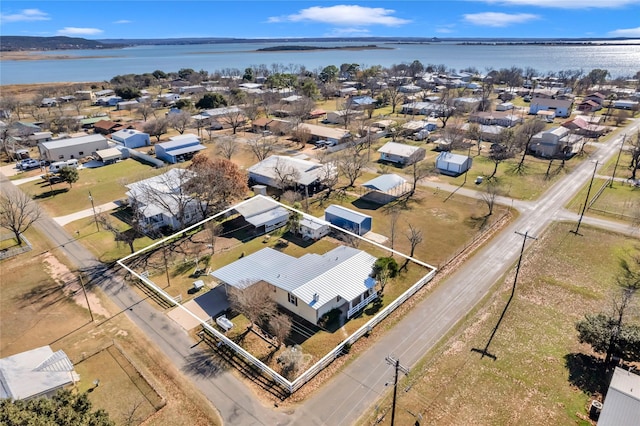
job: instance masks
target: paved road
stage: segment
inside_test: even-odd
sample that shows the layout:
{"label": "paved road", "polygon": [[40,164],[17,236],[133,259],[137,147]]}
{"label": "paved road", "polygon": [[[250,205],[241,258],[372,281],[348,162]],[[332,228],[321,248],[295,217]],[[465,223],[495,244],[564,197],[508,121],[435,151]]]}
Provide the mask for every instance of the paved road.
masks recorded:
{"label": "paved road", "polygon": [[[387,391],[385,384],[392,376],[391,369],[383,359],[388,353],[399,357],[404,365],[412,366],[486,295],[492,286],[513,263],[519,254],[522,238],[516,231],[539,234],[556,218],[569,218],[562,207],[590,178],[593,172],[593,164],[586,161],[548,190],[541,199],[532,203],[512,202],[522,213],[518,219],[415,308],[393,329],[346,367],[330,382],[300,406],[284,414],[258,403],[248,388],[227,371],[217,371],[209,365],[202,366],[199,348],[192,348],[193,343],[182,329],[147,303],[140,303],[140,297],[125,285],[110,271],[106,271],[102,265],[62,228],[51,219],[44,218],[36,225],[81,269],[91,271],[102,289],[195,384],[220,411],[226,424],[235,425],[284,425],[289,424],[322,425],[351,424],[372,406],[379,397]],[[620,138],[615,138],[601,147],[592,157],[603,162],[617,151]],[[4,177],[0,177],[2,191],[17,190]],[[477,192],[461,187],[459,193],[466,196],[477,196]],[[640,119],[625,130],[629,133],[640,127]],[[458,188],[439,184],[441,190]],[[512,200],[502,199],[508,205]],[[583,223],[593,220],[585,218]]]}

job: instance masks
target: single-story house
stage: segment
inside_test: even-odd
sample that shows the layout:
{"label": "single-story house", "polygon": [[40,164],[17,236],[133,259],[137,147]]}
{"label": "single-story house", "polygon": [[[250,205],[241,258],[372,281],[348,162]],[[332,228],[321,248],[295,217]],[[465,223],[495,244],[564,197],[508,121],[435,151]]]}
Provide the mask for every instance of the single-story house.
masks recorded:
{"label": "single-story house", "polygon": [[286,134],[293,124],[285,120],[262,117],[256,119],[252,121],[252,131],[256,133],[261,133],[265,131],[269,131],[273,133],[273,134],[282,135]]}
{"label": "single-story house", "polygon": [[536,117],[537,117],[551,123],[552,122],[553,122],[556,116],[556,115],[555,111],[549,110],[540,110],[536,112]]}
{"label": "single-story house", "polygon": [[289,187],[304,187],[310,194],[316,190],[321,189],[322,183],[328,176],[334,176],[338,173],[336,167],[331,163],[324,164],[298,158],[277,155],[273,155],[247,169],[250,180],[256,183],[269,186],[273,188],[281,188],[283,184]]}
{"label": "single-story house", "polygon": [[401,114],[418,115],[428,115],[432,113],[437,114],[441,114],[441,112],[447,109],[447,108],[439,103],[429,102],[413,102],[401,105]]}
{"label": "single-story house", "polygon": [[58,103],[56,99],[54,98],[46,98],[46,97],[42,99],[41,102],[40,106],[43,107],[53,107],[57,106]]}
{"label": "single-story house", "polygon": [[17,121],[10,124],[9,128],[14,131],[17,136],[26,136],[43,131],[41,127],[34,123],[22,121]]}
{"label": "single-story house", "polygon": [[303,239],[308,239],[316,241],[325,236],[329,234],[331,229],[329,223],[322,220],[318,218],[308,216],[304,216],[300,220],[298,230]]}
{"label": "single-story house", "polygon": [[340,246],[324,254],[308,253],[299,258],[291,256],[268,247],[258,251],[210,273],[217,280],[224,284],[227,291],[232,287],[240,291],[260,282],[267,282],[274,291],[269,294],[279,306],[315,324],[326,314],[333,309],[339,309],[346,313],[348,318],[378,296],[374,289],[376,282],[371,276],[372,268],[377,259],[364,251],[346,246]]}
{"label": "single-story house", "polygon": [[249,223],[254,226],[259,233],[267,233],[286,225],[290,215],[289,211],[268,197],[264,196],[255,196],[250,199],[242,202],[233,209],[244,218]]}
{"label": "single-story house", "polygon": [[333,225],[361,236],[372,230],[372,217],[356,211],[332,204],[325,209],[325,220]]}
{"label": "single-story house", "polygon": [[536,114],[542,110],[552,110],[555,112],[555,116],[560,117],[570,117],[571,111],[573,104],[573,100],[548,99],[537,97],[535,97],[531,100],[529,110],[529,114]]}
{"label": "single-story house", "polygon": [[602,109],[602,105],[594,101],[590,100],[584,100],[578,105],[577,109],[580,111],[587,112],[594,112],[599,110]]}
{"label": "single-story house", "polygon": [[137,130],[133,129],[124,129],[118,131],[111,134],[111,139],[122,144],[124,146],[128,148],[137,148],[151,145],[151,142],[149,134],[141,132]]}
{"label": "single-story house", "polygon": [[200,143],[200,139],[196,135],[190,134],[185,134],[176,136],[170,138],[169,142],[158,143],[154,145],[156,157],[162,160],[172,164],[190,159],[199,151],[206,149],[206,147]]}
{"label": "single-story house", "polygon": [[122,159],[122,153],[119,149],[115,148],[106,148],[108,149],[100,150],[96,151],[96,156],[99,161],[106,165],[108,164],[112,164]]}
{"label": "single-story house", "polygon": [[486,125],[496,125],[504,127],[512,127],[523,122],[523,118],[520,116],[515,114],[511,111],[506,110],[502,111],[487,112],[481,111],[475,112],[469,115],[469,122],[474,122]]}
{"label": "single-story house", "polygon": [[404,85],[399,87],[398,91],[404,93],[417,93],[422,91],[423,89],[419,86],[411,84],[407,84],[409,85]]}
{"label": "single-story house", "polygon": [[106,96],[104,97],[100,97],[96,99],[95,104],[96,105],[105,107],[108,106],[116,106],[118,103],[123,101],[123,98],[122,98],[118,96]]}
{"label": "single-story house", "polygon": [[97,91],[93,94],[97,97],[103,97],[110,96],[115,94],[114,90],[110,89],[102,89],[104,90]]}
{"label": "single-story house", "polygon": [[468,171],[472,165],[472,158],[468,156],[447,152],[441,152],[436,158],[436,167],[442,175],[443,174],[453,176],[458,176]]}
{"label": "single-story house", "polygon": [[640,103],[637,101],[622,99],[621,100],[617,100],[613,101],[613,108],[619,109],[632,110],[638,109]]}
{"label": "single-story house", "polygon": [[587,101],[591,101],[598,104],[598,105],[602,105],[607,97],[605,95],[599,92],[595,92],[585,96],[584,100]]}
{"label": "single-story house", "polygon": [[80,125],[85,129],[93,128],[95,124],[101,121],[105,121],[105,117],[101,116],[97,116],[99,117],[90,117],[84,118],[80,120]]}
{"label": "single-story house", "polygon": [[504,102],[497,105],[496,106],[496,111],[504,111],[513,110],[514,108],[514,104],[510,102]]}
{"label": "single-story house", "polygon": [[369,108],[375,106],[376,100],[370,96],[355,96],[350,98],[346,101],[354,108],[359,109],[364,109]]}
{"label": "single-story house", "polygon": [[609,129],[605,126],[598,125],[596,124],[592,124],[583,119],[579,117],[577,117],[572,120],[566,122],[561,125],[572,131],[573,133],[593,138],[597,138],[605,134]]}
{"label": "single-story house", "polygon": [[640,418],[640,376],[632,372],[616,366],[597,422],[598,426],[610,426],[637,425]]}
{"label": "single-story house", "polygon": [[[478,129],[480,133],[480,139],[484,141],[490,142],[494,142],[499,139],[501,134],[505,129],[505,128],[496,124],[492,125],[480,124]],[[466,132],[469,128],[469,123],[464,123],[461,128]]]}
{"label": "single-story house", "polygon": [[43,142],[47,142],[52,140],[52,133],[47,131],[43,131],[45,132],[36,132],[30,135],[26,138],[28,146],[34,146],[38,144],[36,143]]}
{"label": "single-story house", "polygon": [[79,90],[74,93],[77,99],[82,100],[84,100],[95,101],[96,97],[96,96],[92,91],[88,90]]}
{"label": "single-story house", "polygon": [[372,193],[365,195],[369,200],[382,204],[387,203],[409,192],[410,190],[410,186],[404,178],[396,174],[386,174],[378,176],[364,183],[362,186],[372,191],[376,195],[368,197],[366,196]]}
{"label": "single-story house", "polygon": [[326,121],[330,123],[337,124],[345,124],[345,121],[352,120],[362,115],[362,111],[353,109],[349,110],[343,110],[328,112],[326,117]]}
{"label": "single-story house", "polygon": [[99,134],[92,134],[84,136],[55,140],[47,142],[38,143],[38,148],[40,153],[41,159],[52,162],[69,159],[77,159],[89,156],[94,155],[96,151],[108,148],[108,142],[106,138]]}
{"label": "single-story house", "polygon": [[306,130],[310,133],[311,137],[311,141],[325,140],[339,144],[343,143],[347,141],[352,137],[349,131],[345,129],[334,128],[318,125],[304,123],[300,123],[299,127]]}
{"label": "single-story house", "polygon": [[133,109],[139,105],[139,102],[136,100],[130,100],[128,101],[122,101],[117,103],[116,108],[118,110],[125,110],[129,111]]}
{"label": "single-story house", "polygon": [[50,346],[43,346],[0,359],[0,399],[26,400],[46,396],[52,396],[59,390],[71,386],[79,381],[80,377],[75,371],[71,361],[63,350],[53,351]]}
{"label": "single-story house", "polygon": [[197,200],[186,193],[184,187],[193,173],[186,169],[174,168],[163,174],[126,185],[127,190],[126,194],[130,206],[135,209],[141,221],[142,226],[148,231],[156,231],[165,226],[177,230],[203,219],[203,205]]}
{"label": "single-story house", "polygon": [[532,154],[547,158],[551,158],[559,156],[567,156],[575,152],[575,146],[582,138],[579,136],[571,135],[569,130],[565,127],[556,127],[536,134],[531,138],[530,150]]}
{"label": "single-story house", "polygon": [[94,131],[96,133],[107,135],[112,133],[129,127],[123,124],[108,120],[103,119],[99,119],[99,120],[93,123]]}
{"label": "single-story house", "polygon": [[426,152],[425,148],[394,142],[388,142],[377,151],[380,153],[380,161],[391,162],[402,166],[409,165],[424,159]]}
{"label": "single-story house", "polygon": [[188,85],[190,86],[185,86],[179,87],[179,90],[178,90],[180,94],[190,94],[203,93],[206,91],[206,87],[202,85]]}

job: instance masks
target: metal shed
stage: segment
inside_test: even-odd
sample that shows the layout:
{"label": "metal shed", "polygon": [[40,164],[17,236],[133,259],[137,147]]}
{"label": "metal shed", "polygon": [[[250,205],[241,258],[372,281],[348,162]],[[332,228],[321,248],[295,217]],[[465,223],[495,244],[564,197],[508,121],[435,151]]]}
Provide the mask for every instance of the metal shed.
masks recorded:
{"label": "metal shed", "polygon": [[325,220],[333,225],[362,236],[371,230],[372,226],[372,217],[353,210],[352,210],[333,204],[325,209]]}
{"label": "metal shed", "polygon": [[436,159],[436,166],[440,172],[442,174],[454,176],[458,176],[464,173],[471,168],[472,162],[472,158],[465,155],[456,154],[449,152],[441,152]]}

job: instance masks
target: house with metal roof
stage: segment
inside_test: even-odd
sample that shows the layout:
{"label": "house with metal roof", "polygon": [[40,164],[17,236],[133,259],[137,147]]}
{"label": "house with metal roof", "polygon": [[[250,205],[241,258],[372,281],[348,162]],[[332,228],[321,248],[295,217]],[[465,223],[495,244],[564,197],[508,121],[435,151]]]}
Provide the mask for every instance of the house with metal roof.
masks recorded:
{"label": "house with metal roof", "polygon": [[573,104],[573,100],[550,99],[538,97],[534,97],[531,101],[529,110],[529,114],[537,114],[539,111],[552,110],[555,112],[555,116],[560,117],[570,117]]}
{"label": "house with metal roof", "polygon": [[613,374],[600,415],[597,422],[598,426],[614,426],[637,425],[640,418],[640,376],[624,369],[616,367]]}
{"label": "house with metal roof", "polygon": [[108,142],[106,138],[99,134],[90,134],[85,136],[48,141],[39,143],[38,148],[42,159],[52,162],[70,159],[77,159],[89,156],[94,155],[96,151],[108,148]]}
{"label": "house with metal roof", "polygon": [[256,196],[243,202],[236,206],[234,210],[243,217],[246,221],[257,229],[259,233],[266,233],[285,226],[289,218],[289,211],[268,197],[260,196]]}
{"label": "house with metal roof", "polygon": [[372,217],[359,212],[338,205],[332,204],[325,209],[325,220],[333,225],[361,236],[370,231],[372,227]]}
{"label": "house with metal roof", "polygon": [[64,351],[60,350],[54,352],[50,346],[43,346],[0,359],[0,399],[27,400],[44,396],[51,396],[59,390],[73,384],[79,380],[79,376],[75,371],[72,363]]}
{"label": "house with metal roof", "polygon": [[184,134],[172,137],[168,142],[158,143],[154,145],[156,157],[171,164],[188,160],[192,158],[199,151],[206,149],[206,147],[200,143],[200,139],[196,135],[190,134]]}
{"label": "house with metal roof", "polygon": [[458,176],[464,173],[470,169],[472,164],[472,158],[468,156],[452,153],[447,151],[443,151],[436,157],[436,167],[442,175],[443,174],[453,176]]}
{"label": "house with metal roof", "polygon": [[556,127],[536,134],[531,138],[530,150],[532,154],[547,158],[551,158],[559,156],[567,156],[576,152],[576,149],[582,139],[580,135],[573,135],[567,127]]}
{"label": "house with metal roof", "polygon": [[175,168],[163,174],[126,185],[128,202],[135,211],[144,229],[153,232],[165,226],[175,230],[181,229],[204,218],[204,205],[189,194],[185,187],[194,172],[185,169]]}
{"label": "house with metal roof", "polygon": [[403,166],[412,164],[424,159],[426,152],[424,148],[406,144],[394,142],[388,142],[377,151],[380,153],[380,161],[395,163],[395,164]]}
{"label": "house with metal roof", "polygon": [[322,316],[334,309],[340,309],[349,318],[377,296],[374,289],[376,282],[371,276],[372,268],[376,258],[364,251],[346,246],[340,246],[323,254],[309,253],[297,258],[268,247],[257,251],[209,274],[225,285],[227,292],[231,286],[241,291],[259,282],[265,282],[271,285],[274,291],[270,295],[280,306],[316,325]]}
{"label": "house with metal roof", "polygon": [[249,179],[256,183],[269,186],[273,188],[285,189],[285,187],[300,187],[305,188],[311,192],[321,188],[323,180],[329,175],[333,175],[337,174],[337,170],[335,166],[329,163],[325,164],[297,158],[277,155],[273,155],[248,168]]}

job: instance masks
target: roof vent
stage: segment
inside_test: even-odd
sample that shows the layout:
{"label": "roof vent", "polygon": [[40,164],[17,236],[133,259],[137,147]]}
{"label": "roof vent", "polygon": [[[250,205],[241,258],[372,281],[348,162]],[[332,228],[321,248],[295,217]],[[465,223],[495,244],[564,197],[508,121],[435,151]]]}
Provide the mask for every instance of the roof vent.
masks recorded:
{"label": "roof vent", "polygon": [[313,297],[313,301],[316,302],[319,300],[319,295],[318,293],[314,293]]}

